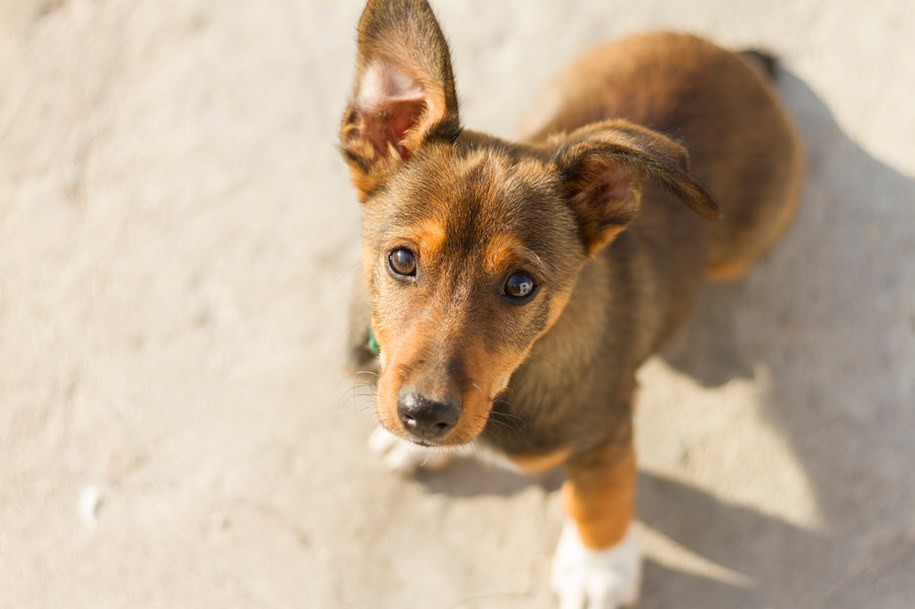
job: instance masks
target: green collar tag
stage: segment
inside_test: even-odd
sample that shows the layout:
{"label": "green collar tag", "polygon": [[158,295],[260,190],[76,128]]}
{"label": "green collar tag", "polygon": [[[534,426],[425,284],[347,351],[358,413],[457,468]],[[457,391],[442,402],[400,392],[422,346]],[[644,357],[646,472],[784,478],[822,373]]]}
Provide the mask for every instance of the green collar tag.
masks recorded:
{"label": "green collar tag", "polygon": [[367,346],[368,350],[375,356],[380,355],[380,348],[376,340],[373,329],[370,325],[369,330]]}

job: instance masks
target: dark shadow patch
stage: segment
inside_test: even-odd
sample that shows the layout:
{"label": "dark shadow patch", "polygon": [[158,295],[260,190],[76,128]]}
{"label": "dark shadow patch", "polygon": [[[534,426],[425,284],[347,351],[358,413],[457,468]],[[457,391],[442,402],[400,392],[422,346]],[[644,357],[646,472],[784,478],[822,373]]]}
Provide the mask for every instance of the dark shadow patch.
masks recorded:
{"label": "dark shadow patch", "polygon": [[700,607],[707,609],[766,606],[828,607],[832,609],[871,607],[903,609],[915,598],[915,535],[904,517],[915,503],[915,447],[909,435],[915,423],[906,350],[913,340],[905,289],[915,281],[915,182],[876,159],[845,134],[824,103],[797,76],[782,72],[779,84],[782,96],[798,124],[807,148],[807,181],[798,217],[781,244],[742,280],[732,284],[708,284],[692,316],[662,355],[670,365],[708,387],[764,372],[768,383],[762,413],[787,443],[809,482],[824,525],[816,530],[800,527],[749,506],[726,502],[698,488],[656,475],[642,474],[638,512],[646,524],[696,554],[750,579],[754,590],[729,590],[717,582],[654,565],[647,570],[644,607]]}
{"label": "dark shadow patch", "polygon": [[706,387],[718,387],[736,378],[748,378],[752,376],[752,369],[736,339],[735,312],[745,292],[745,282],[741,280],[728,284],[706,285],[690,317],[660,354],[670,365],[695,379]]}
{"label": "dark shadow patch", "polygon": [[638,609],[704,609],[708,607],[723,607],[749,609],[763,609],[763,605],[755,603],[753,591],[725,582],[670,568],[651,560],[646,560],[643,565],[643,590]]}
{"label": "dark shadow patch", "polygon": [[445,494],[456,497],[468,497],[484,495],[510,496],[521,492],[533,485],[537,485],[548,491],[558,490],[564,478],[562,473],[559,469],[537,475],[530,476],[495,465],[484,463],[472,458],[460,458],[445,469],[437,472],[421,473],[418,479],[430,493]]}

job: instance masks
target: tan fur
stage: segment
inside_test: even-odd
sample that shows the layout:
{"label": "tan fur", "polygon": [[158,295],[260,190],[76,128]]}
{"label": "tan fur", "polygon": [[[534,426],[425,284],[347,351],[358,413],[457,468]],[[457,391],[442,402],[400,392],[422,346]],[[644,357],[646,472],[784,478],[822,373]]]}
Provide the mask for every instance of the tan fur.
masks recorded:
{"label": "tan fur", "polygon": [[430,219],[417,227],[416,243],[421,256],[431,258],[441,255],[444,248],[446,237],[442,224]]}
{"label": "tan fur", "polygon": [[493,274],[502,270],[506,270],[523,261],[529,261],[537,267],[539,263],[537,256],[528,250],[516,237],[509,233],[498,233],[485,247],[482,261],[486,271]]}
{"label": "tan fur", "polygon": [[549,454],[532,456],[528,457],[523,455],[513,455],[510,460],[518,467],[526,472],[534,474],[542,473],[563,465],[568,459],[571,453],[571,450],[562,450]]}
{"label": "tan fur", "polygon": [[592,549],[602,549],[616,545],[623,539],[634,518],[636,469],[635,452],[631,442],[623,446],[607,446],[580,460],[562,489],[563,504],[566,512],[575,522],[580,537],[584,545]]}

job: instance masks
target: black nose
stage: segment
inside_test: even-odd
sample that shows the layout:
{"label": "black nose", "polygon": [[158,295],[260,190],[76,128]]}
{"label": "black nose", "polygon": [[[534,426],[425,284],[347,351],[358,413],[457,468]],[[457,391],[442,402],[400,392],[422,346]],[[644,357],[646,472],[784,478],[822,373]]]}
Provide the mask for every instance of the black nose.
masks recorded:
{"label": "black nose", "polygon": [[421,439],[431,440],[443,436],[454,427],[460,416],[460,405],[456,403],[432,401],[414,392],[399,396],[398,405],[398,414],[405,428],[411,433]]}

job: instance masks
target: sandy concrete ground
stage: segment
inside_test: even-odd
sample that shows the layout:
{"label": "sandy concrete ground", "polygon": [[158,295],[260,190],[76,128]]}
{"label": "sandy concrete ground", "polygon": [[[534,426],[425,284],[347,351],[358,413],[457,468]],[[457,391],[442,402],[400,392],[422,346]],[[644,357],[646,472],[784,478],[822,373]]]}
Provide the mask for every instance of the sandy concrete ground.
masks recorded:
{"label": "sandy concrete ground", "polygon": [[[154,607],[295,608],[424,607],[460,609],[550,608],[545,581],[560,515],[556,496],[546,486],[466,461],[441,474],[404,481],[388,475],[363,447],[374,420],[365,386],[341,374],[347,287],[358,262],[358,209],[334,149],[335,129],[348,90],[359,1],[0,0],[0,608]],[[780,88],[808,143],[809,179],[800,216],[782,246],[742,282],[707,289],[694,318],[666,353],[644,369],[638,428],[641,456],[640,529],[647,555],[643,608],[910,608],[915,599],[915,296],[915,13],[907,2],[826,0],[791,2],[724,1],[440,0],[434,3],[452,43],[464,119],[468,125],[510,137],[522,107],[548,76],[578,51],[621,33],[661,27],[693,30],[731,45],[763,45],[780,53],[788,69]]]}

